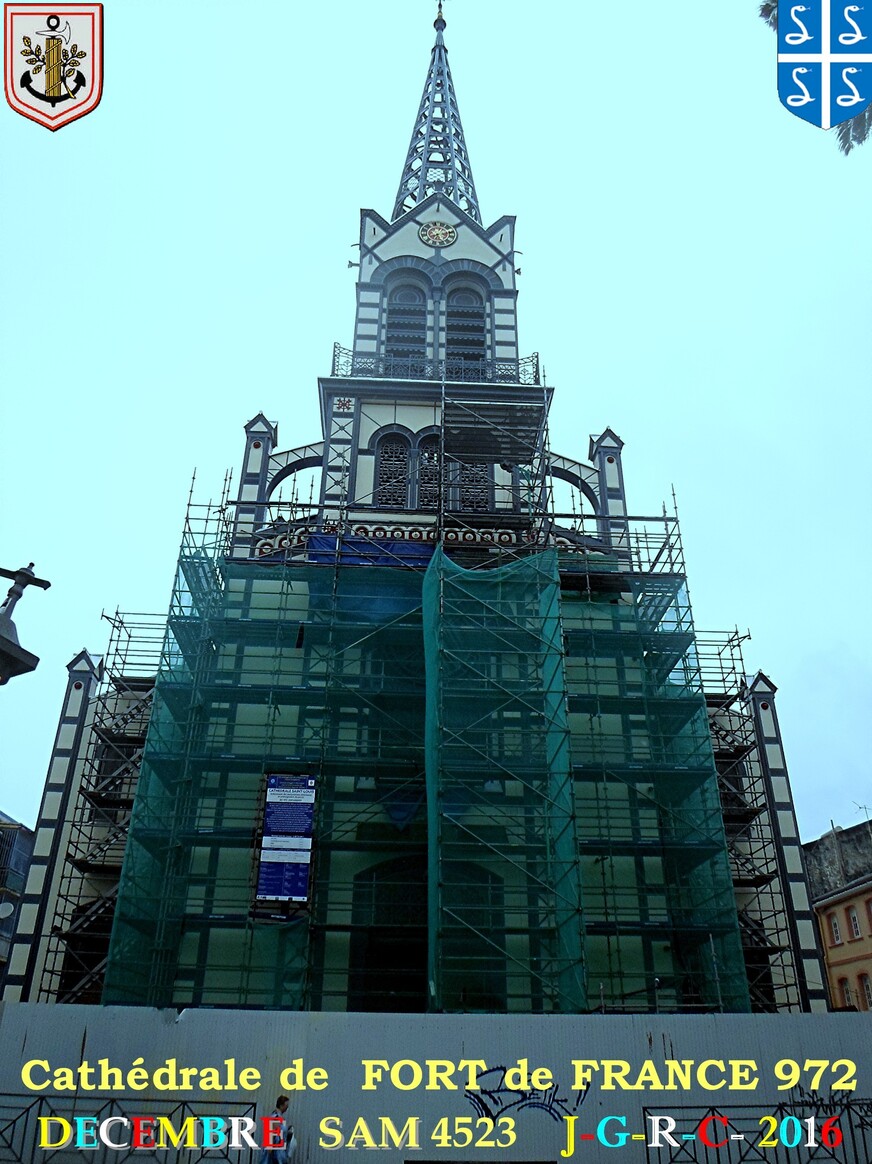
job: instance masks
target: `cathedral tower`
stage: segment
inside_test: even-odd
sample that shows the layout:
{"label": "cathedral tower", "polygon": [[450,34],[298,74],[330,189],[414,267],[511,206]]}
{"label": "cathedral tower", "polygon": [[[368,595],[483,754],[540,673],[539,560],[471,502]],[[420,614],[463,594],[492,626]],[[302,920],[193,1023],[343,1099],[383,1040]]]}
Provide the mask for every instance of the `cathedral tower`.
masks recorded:
{"label": "cathedral tower", "polygon": [[[745,685],[737,643],[700,641],[693,626],[676,517],[632,517],[625,498],[621,439],[609,428],[590,439],[586,460],[552,450],[547,429],[553,390],[518,344],[514,217],[484,223],[449,65],[440,5],[430,63],[392,215],[362,210],[353,342],[334,348],[331,374],[319,380],[322,439],[284,449],[275,423],[259,413],[247,424],[237,498],[189,515],[150,711],[114,916],[102,997],[105,1003],[339,1010],[540,1013],[801,1010],[820,1003],[815,943],[783,757],[775,768],[771,686]],[[58,965],[82,908],[53,922]],[[100,801],[86,780],[79,800],[92,822]],[[59,972],[40,989],[58,997]],[[92,783],[109,778],[94,764]]]}

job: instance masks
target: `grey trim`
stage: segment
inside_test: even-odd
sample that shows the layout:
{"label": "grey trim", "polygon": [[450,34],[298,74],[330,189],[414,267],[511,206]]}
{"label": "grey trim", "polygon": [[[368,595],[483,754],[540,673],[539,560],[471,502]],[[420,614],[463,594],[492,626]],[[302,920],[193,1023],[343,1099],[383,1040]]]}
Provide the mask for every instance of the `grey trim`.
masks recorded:
{"label": "grey trim", "polygon": [[[62,782],[55,781],[45,786],[35,833],[48,825],[66,821],[68,816],[76,763],[81,754],[85,727],[92,696],[92,685],[98,677],[98,671],[87,652],[81,652],[68,666],[68,678],[56,740],[62,726],[75,726],[74,739],[71,749],[53,748],[49,766],[50,772],[55,758],[63,758],[66,762],[65,776]],[[51,892],[52,873],[66,856],[61,854],[62,828],[52,827],[53,838],[49,855],[34,858],[31,863],[34,867],[44,867],[50,871],[43,893],[39,895],[39,904],[28,946],[29,950],[25,974],[26,985],[22,995],[23,1002],[40,994],[41,982],[36,982],[36,967],[41,939],[46,929],[47,915],[56,908],[56,899]],[[49,793],[60,792],[61,798],[57,817],[51,821],[43,815],[43,806]],[[67,712],[75,682],[81,682],[83,694],[81,708],[77,716]],[[74,669],[86,659],[88,663],[87,669]]]}
{"label": "grey trim", "polygon": [[393,434],[402,436],[409,440],[410,447],[414,447],[416,439],[416,433],[407,427],[398,423],[392,422],[377,429],[372,435],[366,447],[370,452],[375,452],[378,442],[385,436]]}
{"label": "grey trim", "polygon": [[593,506],[596,516],[604,516],[600,498],[589,484],[581,479],[578,475],[561,468],[548,467],[548,476],[567,482],[586,496]]}
{"label": "grey trim", "polygon": [[324,470],[324,454],[317,457],[305,457],[286,466],[279,470],[269,482],[264,501],[269,502],[272,495],[279,484],[288,477],[304,469],[318,467]]}
{"label": "grey trim", "polygon": [[[786,767],[771,768],[766,749],[767,742],[778,744],[783,756],[783,748],[774,699],[774,687],[767,682],[767,688],[755,690],[753,683],[748,693],[752,708],[760,764],[767,800],[774,806],[770,816],[773,835],[777,842],[774,846],[774,855],[780,881],[785,891],[785,914],[794,954],[796,981],[802,1009],[808,1010],[814,989],[806,980],[804,961],[813,959],[817,961],[822,982],[827,982],[827,973],[819,948],[819,934],[815,925],[815,947],[804,946],[799,937],[797,912],[793,908],[788,886],[802,882],[811,901],[806,874],[792,875],[787,872],[785,852],[789,847],[799,851],[801,867],[804,868],[798,830],[792,803],[779,811],[790,811],[793,822],[795,837],[786,837],[782,834],[772,784],[773,773],[790,782]],[[761,703],[768,702],[768,710],[772,716],[775,734],[770,736],[763,732]],[[762,676],[759,672],[755,682]]]}
{"label": "grey trim", "polygon": [[443,290],[446,284],[454,277],[472,274],[480,276],[492,293],[503,293],[507,289],[492,269],[476,260],[459,258],[454,260],[448,260],[438,265],[429,260],[414,256],[395,256],[380,262],[371,279],[369,287],[387,287],[388,279],[396,271],[407,271],[425,273],[429,279],[431,290]]}

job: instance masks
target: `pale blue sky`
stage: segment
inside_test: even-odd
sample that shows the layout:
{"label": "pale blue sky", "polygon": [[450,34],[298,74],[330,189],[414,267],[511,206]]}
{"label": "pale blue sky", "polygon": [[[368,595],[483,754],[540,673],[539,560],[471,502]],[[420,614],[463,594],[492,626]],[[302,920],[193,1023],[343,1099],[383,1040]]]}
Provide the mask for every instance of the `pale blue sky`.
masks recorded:
{"label": "pale blue sky", "polygon": [[[693,6],[626,0],[619,5],[493,0],[448,0],[446,38],[483,216],[518,215],[521,348],[540,352],[555,392],[551,445],[567,455],[586,457],[588,435],[610,425],[622,436],[631,512],[655,513],[676,486],[698,629],[752,628],[745,661],[774,680],[803,837],[860,820],[854,801],[872,804],[866,731],[872,687],[869,603],[861,596],[870,567],[870,314],[872,143],[844,159],[831,137],[784,111],[775,94],[775,38],[757,17],[755,0]],[[35,820],[69,660],[84,646],[99,654],[108,639],[100,610],[163,611],[167,605],[191,472],[201,501],[219,495],[226,468],[238,471],[244,423],[260,410],[277,423],[282,448],[320,437],[315,378],[329,371],[332,342],[351,339],[358,209],[365,205],[389,216],[428,62],[435,5],[426,0],[239,5],[222,0],[107,0],[104,101],[92,116],[54,133],[0,108],[2,495],[0,564],[14,568],[32,558],[53,589],[29,594],[17,610],[21,642],[43,658],[38,671],[0,690],[0,809],[29,823]]]}

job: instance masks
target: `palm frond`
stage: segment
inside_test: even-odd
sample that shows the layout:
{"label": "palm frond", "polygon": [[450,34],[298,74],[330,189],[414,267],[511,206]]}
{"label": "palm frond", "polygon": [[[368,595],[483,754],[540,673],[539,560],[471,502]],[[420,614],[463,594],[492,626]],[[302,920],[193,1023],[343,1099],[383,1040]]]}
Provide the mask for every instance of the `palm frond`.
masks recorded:
{"label": "palm frond", "polygon": [[853,148],[866,142],[872,132],[872,105],[864,111],[848,121],[842,123],[836,127],[838,144],[841,152],[846,155],[850,153]]}
{"label": "palm frond", "polygon": [[836,128],[836,134],[839,148],[842,153],[847,155],[853,147],[851,136],[852,120],[840,123]]}
{"label": "palm frond", "polygon": [[759,15],[767,24],[772,29],[777,31],[778,9],[778,5],[777,0],[763,0],[759,8]]}

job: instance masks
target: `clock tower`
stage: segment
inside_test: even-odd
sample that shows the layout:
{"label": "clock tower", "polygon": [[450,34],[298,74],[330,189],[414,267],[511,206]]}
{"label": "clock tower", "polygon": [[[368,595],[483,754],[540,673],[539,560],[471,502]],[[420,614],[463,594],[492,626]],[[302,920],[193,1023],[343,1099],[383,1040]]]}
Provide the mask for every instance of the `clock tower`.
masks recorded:
{"label": "clock tower", "polygon": [[[513,215],[484,226],[444,40],[446,24],[440,5],[430,63],[390,221],[373,209],[361,210],[355,326],[351,348],[335,344],[331,375],[318,381],[325,442],[270,459],[270,468],[255,488],[249,465],[244,465],[238,545],[249,544],[251,556],[271,558],[290,543],[344,529],[407,561],[415,558],[414,546],[446,539],[471,547],[528,544],[538,536],[547,511],[550,486],[544,453],[551,391],[543,384],[537,354],[519,355]],[[611,452],[608,484],[603,467],[561,459],[554,470],[571,485],[580,512],[624,515],[619,443]],[[319,454],[322,462],[318,511],[290,523],[288,529],[264,528],[262,504],[286,496],[285,479],[312,465]],[[259,500],[262,509],[243,505],[249,499]]]}
{"label": "clock tower", "polygon": [[[238,496],[189,512],[158,673],[132,688],[108,660],[104,695],[92,705],[90,686],[76,704],[75,786],[63,777],[72,830],[68,861],[53,847],[57,796],[50,784],[35,852],[48,854],[24,900],[31,918],[13,953],[6,997],[80,998],[85,988],[108,1004],[354,1011],[515,1013],[797,1011],[825,1005],[799,842],[770,683],[746,683],[737,636],[705,640],[695,634],[676,515],[631,516],[625,499],[622,440],[610,427],[591,437],[584,459],[552,451],[547,430],[551,398],[535,354],[520,354],[517,335],[514,218],[482,216],[449,66],[440,4],[428,72],[391,216],[361,211],[355,325],[350,347],[335,344],[330,374],[319,379],[322,438],[286,449],[275,423],[259,412],[247,425]],[[67,725],[51,773],[68,770]],[[38,877],[64,891],[40,905]]]}

